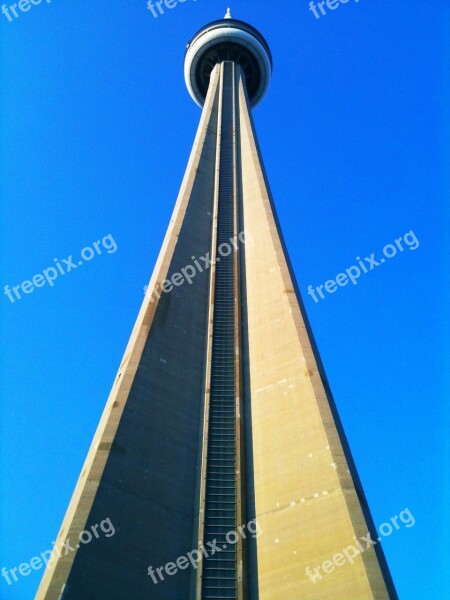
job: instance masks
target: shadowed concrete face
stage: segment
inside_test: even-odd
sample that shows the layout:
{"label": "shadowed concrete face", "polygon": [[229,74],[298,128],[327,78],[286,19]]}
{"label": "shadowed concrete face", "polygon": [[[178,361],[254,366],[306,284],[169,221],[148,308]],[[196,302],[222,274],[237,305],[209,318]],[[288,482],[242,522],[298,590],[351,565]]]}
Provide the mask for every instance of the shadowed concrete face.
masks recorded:
{"label": "shadowed concrete face", "polygon": [[207,255],[211,247],[217,130],[217,78],[212,82],[194,147],[180,194],[149,288],[104,413],[59,535],[59,540],[69,538],[73,543],[84,529],[109,516],[116,530],[114,537],[97,540],[58,560],[45,574],[37,598],[58,599],[65,585],[63,598],[124,600],[128,596],[136,600],[151,597],[174,599],[188,598],[190,571],[184,570],[155,587],[147,573],[149,565],[158,567],[185,554],[193,547],[193,537],[196,520],[198,443],[202,425],[202,405],[204,389],[204,360],[208,320],[209,276],[207,271],[198,274],[192,286],[186,283],[157,298],[152,292],[159,289],[162,282],[192,262],[191,257]]}

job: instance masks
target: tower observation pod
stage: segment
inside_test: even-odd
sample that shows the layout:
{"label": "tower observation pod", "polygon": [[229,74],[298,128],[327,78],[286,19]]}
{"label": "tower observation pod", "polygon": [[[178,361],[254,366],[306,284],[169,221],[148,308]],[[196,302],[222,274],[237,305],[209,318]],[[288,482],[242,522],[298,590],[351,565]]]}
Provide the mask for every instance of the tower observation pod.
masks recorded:
{"label": "tower observation pod", "polygon": [[[369,535],[375,543],[377,534],[322,365],[282,237],[257,140],[251,111],[265,96],[272,76],[272,57],[268,43],[253,26],[233,18],[229,9],[224,19],[207,24],[188,42],[183,71],[189,94],[202,109],[200,122],[170,223],[140,311],[57,539],[56,548],[73,550],[53,553],[35,599],[48,600],[396,600],[397,596],[380,543],[365,545]],[[70,442],[63,451],[72,452]]]}
{"label": "tower observation pod", "polygon": [[272,57],[270,49],[265,39],[255,28],[244,22],[232,18],[230,8],[224,19],[215,21],[207,25],[197,32],[187,46],[184,69],[186,85],[191,96],[201,108],[204,104],[214,66],[225,61],[230,61],[241,67],[244,76],[250,104],[253,108],[263,99],[269,87],[272,71]]}

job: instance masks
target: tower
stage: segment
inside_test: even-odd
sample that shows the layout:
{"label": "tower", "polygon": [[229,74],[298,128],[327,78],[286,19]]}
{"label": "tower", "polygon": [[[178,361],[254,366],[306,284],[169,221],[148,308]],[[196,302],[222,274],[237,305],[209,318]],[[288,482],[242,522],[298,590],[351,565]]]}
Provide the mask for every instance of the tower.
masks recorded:
{"label": "tower", "polygon": [[[232,17],[229,9],[225,18],[206,25],[189,42],[185,57],[185,80],[189,93],[203,111],[181,189],[150,284],[58,537],[59,548],[67,542],[72,551],[54,552],[36,597],[40,600],[144,600],[206,600],[210,599],[287,600],[385,600],[397,597],[379,544],[360,551],[357,540],[377,537],[286,254],[253,125],[252,110],[267,93],[272,71],[272,56],[267,42],[255,28]],[[85,544],[83,534],[107,519],[112,523],[115,535],[99,536]],[[331,559],[346,550],[350,558],[339,567]]]}

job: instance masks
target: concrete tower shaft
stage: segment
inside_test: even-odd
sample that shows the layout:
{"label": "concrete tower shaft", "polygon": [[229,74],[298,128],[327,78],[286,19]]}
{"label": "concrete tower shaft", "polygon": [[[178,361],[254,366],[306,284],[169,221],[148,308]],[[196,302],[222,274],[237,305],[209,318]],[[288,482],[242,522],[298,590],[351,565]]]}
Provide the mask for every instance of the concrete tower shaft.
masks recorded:
{"label": "concrete tower shaft", "polygon": [[[252,117],[252,106],[262,99],[269,83],[271,70],[270,50],[262,37],[253,27],[229,17],[204,27],[189,44],[185,64],[186,82],[194,99],[204,108],[175,208],[147,292],[59,534],[58,542],[76,544],[82,532],[109,518],[117,533],[54,557],[45,573],[35,600],[212,600],[216,599],[241,600],[397,600],[380,544],[353,554],[352,562],[326,573],[316,569],[369,533],[374,541],[377,535],[319,356],[285,248],[265,172]],[[180,560],[193,550],[202,558],[194,568]],[[245,526],[256,521],[258,537],[253,537]],[[212,545],[220,550],[205,557],[202,549]],[[234,533],[232,544],[226,534]]]}

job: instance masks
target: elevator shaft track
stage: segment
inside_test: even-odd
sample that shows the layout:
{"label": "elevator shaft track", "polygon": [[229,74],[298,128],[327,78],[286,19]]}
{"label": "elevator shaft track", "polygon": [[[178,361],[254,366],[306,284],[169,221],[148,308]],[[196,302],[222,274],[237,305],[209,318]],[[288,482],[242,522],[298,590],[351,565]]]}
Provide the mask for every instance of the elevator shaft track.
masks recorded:
{"label": "elevator shaft track", "polygon": [[237,338],[237,263],[235,249],[226,255],[232,245],[229,241],[237,235],[236,200],[234,98],[234,64],[225,61],[222,65],[222,103],[217,216],[216,262],[214,288],[214,315],[212,329],[212,345],[206,477],[204,512],[204,546],[208,549],[208,542],[214,542],[222,550],[203,560],[202,589],[201,600],[224,599],[239,600],[239,542],[230,543],[229,532],[235,533],[240,523],[239,514],[240,500],[239,487],[239,441],[237,421]]}

